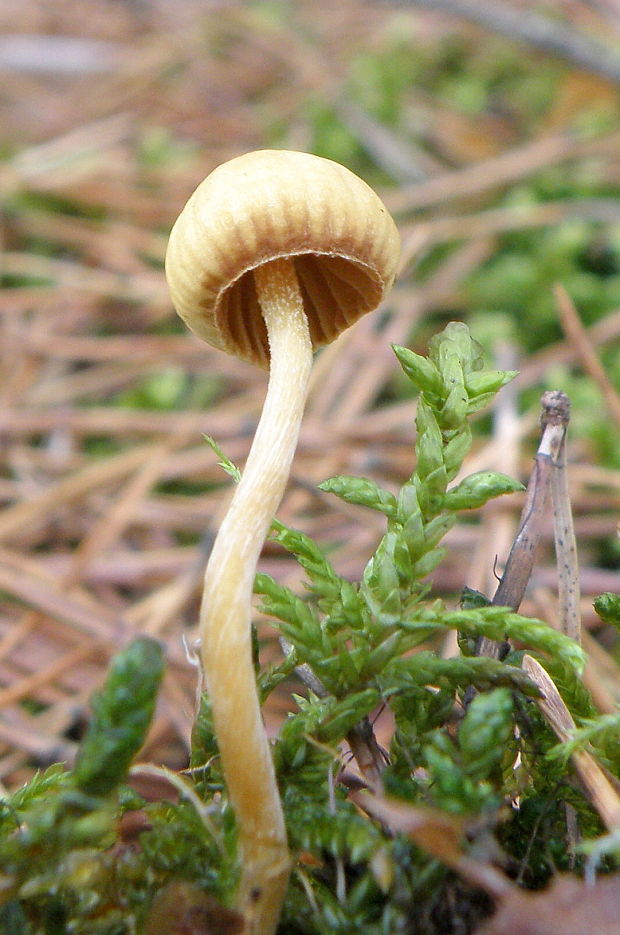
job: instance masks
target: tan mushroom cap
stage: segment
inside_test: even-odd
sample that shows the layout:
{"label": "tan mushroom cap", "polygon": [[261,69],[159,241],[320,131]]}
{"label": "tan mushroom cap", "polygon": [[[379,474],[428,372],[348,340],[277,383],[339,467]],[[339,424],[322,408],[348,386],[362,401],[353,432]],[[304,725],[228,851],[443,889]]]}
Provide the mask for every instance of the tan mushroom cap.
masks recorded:
{"label": "tan mushroom cap", "polygon": [[174,307],[190,328],[211,345],[265,367],[270,362],[267,335],[251,270],[276,258],[292,258],[299,281],[314,348],[331,341],[364,314],[376,308],[392,285],[399,257],[399,235],[391,216],[373,190],[346,168],[330,160],[300,152],[263,150],[242,155],[217,167],[195,190],[172,229],[166,259],[166,273]]}

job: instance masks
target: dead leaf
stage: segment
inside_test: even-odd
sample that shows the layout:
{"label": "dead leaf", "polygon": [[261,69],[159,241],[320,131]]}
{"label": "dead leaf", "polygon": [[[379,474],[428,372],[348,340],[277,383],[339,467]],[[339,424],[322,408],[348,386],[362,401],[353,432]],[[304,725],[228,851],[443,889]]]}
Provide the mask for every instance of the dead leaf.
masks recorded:
{"label": "dead leaf", "polygon": [[144,930],[144,935],[239,935],[243,929],[243,917],[237,912],[224,907],[193,883],[175,881],[166,886],[154,897]]}
{"label": "dead leaf", "polygon": [[588,885],[577,879],[566,876],[556,878],[551,887],[544,891],[535,893],[512,889],[501,899],[497,913],[486,923],[476,930],[475,935],[620,935],[620,875],[601,878],[594,885]]}
{"label": "dead leaf", "polygon": [[417,845],[455,871],[471,884],[482,889],[490,896],[496,899],[501,897],[512,888],[511,882],[490,863],[471,858],[462,852],[462,844],[466,825],[462,818],[435,809],[419,807],[384,796],[365,792],[352,792],[349,797],[356,805],[391,831],[408,835]]}

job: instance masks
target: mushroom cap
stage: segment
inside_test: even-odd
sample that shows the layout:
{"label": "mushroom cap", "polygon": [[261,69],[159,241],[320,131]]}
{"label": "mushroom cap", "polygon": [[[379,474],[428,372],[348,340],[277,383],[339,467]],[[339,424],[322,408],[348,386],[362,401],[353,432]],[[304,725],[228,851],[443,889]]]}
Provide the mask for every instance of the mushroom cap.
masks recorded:
{"label": "mushroom cap", "polygon": [[400,242],[396,226],[380,199],[368,185],[340,164],[314,155],[293,151],[265,150],[244,154],[217,167],[195,190],[172,229],[166,259],[166,274],[174,307],[189,327],[209,344],[264,367],[270,363],[267,333],[257,296],[251,270],[273,259],[292,258],[300,285],[313,348],[331,341],[364,314],[377,307],[393,283],[399,258]]}

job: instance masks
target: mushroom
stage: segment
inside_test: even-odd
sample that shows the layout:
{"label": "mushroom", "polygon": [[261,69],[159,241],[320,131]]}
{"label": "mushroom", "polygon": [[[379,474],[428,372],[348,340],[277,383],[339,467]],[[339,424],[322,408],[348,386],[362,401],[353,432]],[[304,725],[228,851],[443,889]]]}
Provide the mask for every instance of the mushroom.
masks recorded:
{"label": "mushroom", "polygon": [[271,370],[262,414],[242,476],[214,544],[206,570],[199,626],[202,659],[222,767],[238,828],[242,865],[237,905],[247,921],[245,931],[265,935],[274,933],[287,884],[290,864],[283,815],[271,755],[261,717],[251,653],[251,600],[257,560],[285,488],[298,436],[314,349],[332,340],[365,313],[377,307],[393,283],[399,255],[399,237],[393,221],[377,195],[357,176],[333,161],[300,152],[262,150],[237,157],[217,167],[195,190],[172,229],[166,259],[166,273],[174,307],[190,328],[211,345]]}

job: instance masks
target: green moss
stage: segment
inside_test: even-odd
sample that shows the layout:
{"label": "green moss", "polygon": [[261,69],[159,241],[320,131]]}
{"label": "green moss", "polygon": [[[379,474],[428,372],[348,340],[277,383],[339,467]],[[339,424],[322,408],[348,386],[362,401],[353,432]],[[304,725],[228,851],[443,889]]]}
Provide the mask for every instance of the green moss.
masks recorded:
{"label": "green moss", "polygon": [[[505,859],[529,888],[542,887],[552,873],[583,860],[567,849],[567,813],[574,816],[582,835],[595,841],[602,831],[600,819],[574,780],[570,756],[575,748],[592,748],[614,773],[620,766],[616,745],[618,717],[600,718],[579,678],[584,656],[577,644],[540,622],[489,604],[484,596],[469,592],[455,611],[428,597],[427,574],[443,557],[442,539],[462,510],[470,510],[518,486],[502,476],[485,471],[455,482],[472,441],[469,420],[513,375],[484,368],[481,350],[462,323],[453,323],[432,340],[428,358],[398,346],[395,354],[418,395],[416,457],[413,473],[396,495],[365,479],[339,476],[322,485],[326,492],[380,514],[387,528],[359,583],[340,577],[321,548],[307,536],[274,521],[274,540],[295,556],[307,581],[303,597],[265,575],[257,576],[256,590],[288,642],[285,661],[258,674],[263,699],[301,665],[312,671],[317,694],[293,695],[294,708],[284,723],[272,749],[295,866],[283,912],[279,935],[345,935],[360,930],[373,935],[406,931],[413,912],[428,935],[447,932],[446,904],[458,894],[460,916],[474,925],[492,908],[476,889],[455,877],[412,841],[371,820],[350,799],[342,748],[353,733],[371,741],[373,713],[388,706],[395,726],[382,778],[387,792],[414,807],[438,809],[469,824],[461,845],[473,860],[502,848]],[[57,767],[37,777],[3,803],[0,812],[0,864],[4,872],[0,914],[4,930],[29,935],[76,931],[83,935],[135,935],[152,923],[163,892],[200,906],[229,906],[240,874],[237,832],[220,767],[208,698],[203,694],[193,733],[190,771],[174,778],[179,800],[147,803],[124,785],[128,768],[148,729],[162,672],[161,649],[150,639],[132,643],[114,660],[106,684],[93,701],[93,717],[72,770]],[[559,746],[534,703],[538,691],[520,667],[521,650],[502,661],[472,655],[472,647],[481,635],[494,639],[511,638],[539,657],[550,672],[579,727],[570,742]],[[463,653],[447,659],[431,648],[434,638],[457,629]],[[142,828],[135,843],[126,843],[119,832],[121,816]],[[615,623],[614,595],[597,602],[603,619]],[[606,866],[614,866],[614,847],[605,850]],[[234,475],[234,467],[218,449],[224,467]]]}

